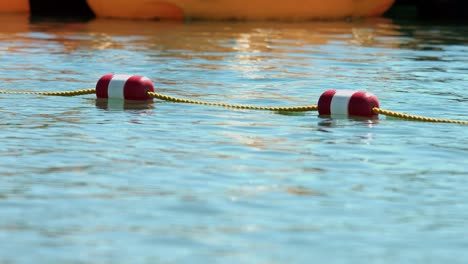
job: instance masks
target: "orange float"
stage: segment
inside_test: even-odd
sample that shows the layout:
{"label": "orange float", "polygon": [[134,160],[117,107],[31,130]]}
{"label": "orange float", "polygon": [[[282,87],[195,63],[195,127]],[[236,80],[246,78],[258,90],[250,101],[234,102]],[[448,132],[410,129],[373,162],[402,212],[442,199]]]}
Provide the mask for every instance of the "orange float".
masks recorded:
{"label": "orange float", "polygon": [[377,16],[382,14],[391,7],[395,0],[329,0],[325,1],[321,0],[218,0],[214,1],[198,0],[87,0],[88,4],[95,13],[97,17],[105,17],[135,19],[184,19],[182,18],[215,20],[226,19],[253,20],[296,20],[319,19],[338,19],[350,17],[362,17]]}
{"label": "orange float", "polygon": [[[362,17],[377,16],[382,14],[391,7],[395,0],[270,0],[218,0],[214,1],[200,0],[85,0],[97,17],[125,18],[130,19],[193,19],[224,20],[228,19],[245,20],[296,20],[319,19],[337,19],[351,17]],[[0,0],[0,12],[26,12],[30,11],[29,0]]]}
{"label": "orange float", "polygon": [[0,1],[0,13],[7,13],[5,12],[12,13],[21,13],[28,12],[29,10],[29,0],[10,0],[6,1]]}

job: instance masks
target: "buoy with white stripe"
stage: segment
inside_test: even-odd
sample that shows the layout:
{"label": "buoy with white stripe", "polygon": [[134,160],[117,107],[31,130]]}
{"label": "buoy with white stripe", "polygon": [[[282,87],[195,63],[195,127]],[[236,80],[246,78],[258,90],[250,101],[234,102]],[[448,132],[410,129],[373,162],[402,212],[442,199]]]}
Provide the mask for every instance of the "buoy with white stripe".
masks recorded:
{"label": "buoy with white stripe", "polygon": [[320,97],[318,103],[318,109],[319,115],[342,116],[351,116],[370,117],[374,117],[378,115],[372,111],[374,107],[379,107],[379,102],[377,97],[371,93],[363,91],[337,90],[326,90]]}
{"label": "buoy with white stripe", "polygon": [[97,98],[106,99],[120,99],[136,101],[152,101],[153,99],[147,95],[147,92],[153,92],[155,91],[153,82],[148,78],[143,76],[133,75],[111,74],[107,74],[100,78],[96,85],[96,94]]}

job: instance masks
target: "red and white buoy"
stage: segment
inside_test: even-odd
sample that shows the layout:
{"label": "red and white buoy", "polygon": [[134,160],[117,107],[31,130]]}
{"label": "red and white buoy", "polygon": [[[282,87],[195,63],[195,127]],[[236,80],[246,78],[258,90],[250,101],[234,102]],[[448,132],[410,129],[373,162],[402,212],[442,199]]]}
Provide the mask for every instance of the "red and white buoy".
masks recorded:
{"label": "red and white buoy", "polygon": [[153,99],[147,95],[147,92],[153,92],[155,91],[153,82],[149,78],[142,76],[129,75],[115,74],[107,74],[100,78],[96,85],[96,94],[97,98],[104,98],[119,99],[139,101],[150,101]]}
{"label": "red and white buoy", "polygon": [[377,97],[371,93],[363,91],[335,90],[326,90],[320,97],[318,103],[318,109],[319,115],[343,115],[350,116],[373,117],[378,115],[373,111],[373,107],[379,107],[379,102]]}

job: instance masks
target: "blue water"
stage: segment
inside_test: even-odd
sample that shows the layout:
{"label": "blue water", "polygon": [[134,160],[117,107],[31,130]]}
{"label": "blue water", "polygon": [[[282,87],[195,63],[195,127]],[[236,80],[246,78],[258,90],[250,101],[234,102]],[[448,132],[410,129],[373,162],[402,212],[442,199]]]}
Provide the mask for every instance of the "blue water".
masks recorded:
{"label": "blue water", "polygon": [[[315,112],[290,114],[171,103],[158,101],[140,110],[118,103],[98,104],[93,95],[72,97],[2,94],[0,98],[0,263],[401,263],[466,263],[468,243],[468,135],[466,126],[405,121],[382,116],[377,121],[320,118]],[[276,23],[196,22],[183,24],[145,21],[98,20],[72,23],[29,21],[28,17],[0,15],[0,90],[41,91],[63,91],[92,88],[101,76],[108,73],[139,74],[153,79],[160,93],[205,101],[278,106],[315,104],[322,91],[334,88],[370,91],[379,97],[382,108],[433,117],[468,120],[468,25],[422,24],[416,21],[401,22],[382,19],[339,22]]]}

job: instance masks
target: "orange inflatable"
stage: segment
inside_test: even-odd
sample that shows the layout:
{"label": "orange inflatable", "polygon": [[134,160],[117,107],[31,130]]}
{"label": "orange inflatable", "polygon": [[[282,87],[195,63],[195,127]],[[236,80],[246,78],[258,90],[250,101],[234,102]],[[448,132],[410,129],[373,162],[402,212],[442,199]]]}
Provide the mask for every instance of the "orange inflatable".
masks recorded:
{"label": "orange inflatable", "polygon": [[29,10],[29,0],[7,0],[9,1],[3,0],[5,1],[0,1],[0,13],[6,13],[4,12],[14,13],[19,12],[17,13],[24,12],[22,13],[30,11]]}
{"label": "orange inflatable", "polygon": [[[251,20],[296,20],[319,19],[337,19],[351,17],[362,17],[377,16],[382,14],[391,7],[395,0],[272,0],[218,0],[214,1],[200,0],[86,0],[88,4],[97,17],[105,17],[135,19],[199,19],[218,20],[222,19]],[[0,12],[29,12],[29,0],[0,0]]]}
{"label": "orange inflatable", "polygon": [[128,18],[131,19],[180,19],[184,18],[203,19],[215,19],[266,20],[296,20],[319,19],[337,19],[349,17],[361,17],[376,16],[380,15],[390,8],[395,0],[276,0],[218,0],[214,1],[200,0],[87,0],[88,4],[98,17]]}

